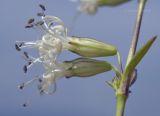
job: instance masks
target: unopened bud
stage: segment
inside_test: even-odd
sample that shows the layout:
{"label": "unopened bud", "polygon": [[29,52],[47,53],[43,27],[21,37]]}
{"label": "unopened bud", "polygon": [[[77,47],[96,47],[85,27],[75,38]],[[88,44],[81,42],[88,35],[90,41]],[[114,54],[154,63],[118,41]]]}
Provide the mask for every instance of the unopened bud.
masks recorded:
{"label": "unopened bud", "polygon": [[68,51],[69,49],[70,51],[75,53],[81,56],[88,57],[98,57],[111,56],[116,55],[117,51],[117,50],[113,45],[101,42],[93,39],[87,38],[71,37],[69,41]]}
{"label": "unopened bud", "polygon": [[117,6],[127,2],[131,1],[133,0],[97,0],[97,4],[100,6]]}
{"label": "unopened bud", "polygon": [[78,76],[79,77],[86,77],[93,76],[97,74],[112,70],[112,68],[111,64],[105,61],[101,61],[87,58],[80,58],[70,61],[65,61],[64,64],[70,66],[66,71],[67,72],[66,77]]}
{"label": "unopened bud", "polygon": [[80,0],[80,6],[78,8],[79,11],[82,12],[92,15],[96,14],[96,13],[98,9],[98,7],[104,6],[108,6],[112,7],[120,5],[127,2],[131,1],[133,0]]}

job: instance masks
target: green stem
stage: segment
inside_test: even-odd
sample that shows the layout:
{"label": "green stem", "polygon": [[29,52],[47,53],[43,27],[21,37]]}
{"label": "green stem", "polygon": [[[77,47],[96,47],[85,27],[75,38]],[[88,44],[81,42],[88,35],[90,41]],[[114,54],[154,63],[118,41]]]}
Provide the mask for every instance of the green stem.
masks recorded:
{"label": "green stem", "polygon": [[140,30],[142,19],[144,10],[145,4],[147,1],[148,0],[139,0],[139,4],[137,14],[136,23],[135,21],[135,26],[132,38],[132,40],[129,52],[127,61],[126,66],[127,66],[134,55],[136,51],[138,41]]}
{"label": "green stem", "polygon": [[[124,116],[125,105],[128,97],[129,91],[129,85],[130,79],[129,75],[122,75],[119,89],[116,92],[116,116]],[[139,0],[138,10],[137,13],[137,17],[136,19],[134,31],[132,39],[130,48],[126,64],[126,68],[127,66],[135,54],[136,50],[139,37],[140,30],[143,14],[145,5],[147,0]]]}
{"label": "green stem", "polygon": [[117,94],[116,99],[116,116],[123,116],[124,115],[125,105],[127,100],[127,96],[123,94]]}
{"label": "green stem", "polygon": [[[140,30],[142,19],[144,8],[147,1],[148,0],[139,0],[139,3],[138,8],[136,21],[134,31],[132,40],[129,52],[127,61],[126,66],[128,65],[130,61],[133,57],[136,51],[136,49],[139,37]],[[128,76],[130,75],[123,75],[123,76],[120,83],[120,89],[121,93],[125,93],[126,95],[128,94],[129,86],[130,78],[132,78]]]}

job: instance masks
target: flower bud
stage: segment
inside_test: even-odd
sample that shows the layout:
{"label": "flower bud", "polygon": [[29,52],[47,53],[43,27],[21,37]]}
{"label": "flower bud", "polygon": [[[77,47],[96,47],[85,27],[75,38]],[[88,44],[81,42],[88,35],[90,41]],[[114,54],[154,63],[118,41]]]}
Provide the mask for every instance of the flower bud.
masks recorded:
{"label": "flower bud", "polygon": [[68,49],[69,50],[72,52],[73,52],[81,56],[88,57],[98,57],[111,56],[116,55],[117,51],[117,49],[112,45],[98,41],[93,39],[87,38],[71,37],[68,44],[69,44]]}
{"label": "flower bud", "polygon": [[80,2],[80,4],[78,8],[79,11],[85,13],[92,15],[96,14],[96,12],[97,12],[99,7],[104,6],[108,6],[112,7],[120,5],[127,2],[132,1],[130,0],[79,0]]}
{"label": "flower bud", "polygon": [[66,71],[66,77],[68,77],[68,78],[73,76],[84,77],[93,76],[97,74],[112,70],[112,68],[111,64],[105,61],[101,61],[93,59],[85,58],[80,58],[70,61],[65,61],[64,64],[70,66]]}
{"label": "flower bud", "polygon": [[97,4],[99,4],[99,6],[117,6],[130,1],[132,0],[97,0]]}

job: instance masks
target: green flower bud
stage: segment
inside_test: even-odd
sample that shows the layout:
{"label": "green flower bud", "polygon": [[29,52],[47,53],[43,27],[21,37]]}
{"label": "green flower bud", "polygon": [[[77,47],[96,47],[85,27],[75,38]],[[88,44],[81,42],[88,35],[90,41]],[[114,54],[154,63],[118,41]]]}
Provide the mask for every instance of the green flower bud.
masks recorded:
{"label": "green flower bud", "polygon": [[83,77],[87,77],[95,75],[101,73],[112,70],[112,68],[111,64],[105,61],[101,61],[93,59],[85,58],[80,58],[70,61],[66,61],[65,60],[64,65],[68,66],[68,69],[66,69],[65,74],[66,72],[65,76],[69,78],[70,77],[74,76]]}
{"label": "green flower bud", "polygon": [[88,57],[98,57],[111,56],[116,55],[117,51],[117,50],[113,45],[101,42],[93,39],[87,38],[71,37],[68,43],[69,43],[68,50],[70,50],[70,51],[75,53],[81,56]]}
{"label": "green flower bud", "polygon": [[97,4],[100,6],[117,6],[127,2],[131,1],[133,0],[97,0]]}
{"label": "green flower bud", "polygon": [[120,5],[127,2],[131,1],[133,0],[80,0],[80,4],[78,8],[79,11],[82,12],[92,15],[96,14],[96,13],[98,9],[98,7],[104,6],[108,6],[112,7]]}

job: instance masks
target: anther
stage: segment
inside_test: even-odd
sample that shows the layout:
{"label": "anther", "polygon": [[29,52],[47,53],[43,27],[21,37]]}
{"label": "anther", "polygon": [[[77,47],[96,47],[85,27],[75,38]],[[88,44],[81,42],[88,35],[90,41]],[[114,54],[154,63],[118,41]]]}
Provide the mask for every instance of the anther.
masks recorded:
{"label": "anther", "polygon": [[24,42],[20,42],[22,43],[16,43],[15,46],[16,50],[18,51],[22,50],[19,48],[22,47],[24,44]]}
{"label": "anther", "polygon": [[27,71],[27,66],[25,64],[23,68],[24,73],[28,72]]}
{"label": "anther", "polygon": [[15,47],[17,51],[21,51],[20,47],[16,44],[15,43]]}
{"label": "anther", "polygon": [[45,24],[44,23],[44,21],[39,21],[35,23],[36,26],[41,25]]}
{"label": "anther", "polygon": [[54,23],[52,21],[49,25],[49,27],[53,26]]}
{"label": "anther", "polygon": [[41,84],[42,80],[40,77],[38,80]]}
{"label": "anther", "polygon": [[28,59],[29,58],[28,53],[24,51],[24,56]]}
{"label": "anther", "polygon": [[39,6],[44,12],[46,10],[45,6],[41,4],[39,4]]}
{"label": "anther", "polygon": [[37,13],[37,16],[45,16],[45,14],[43,13]]}
{"label": "anther", "polygon": [[32,24],[34,21],[34,19],[32,18],[28,20],[27,24]]}
{"label": "anther", "polygon": [[30,61],[29,60],[28,65],[31,65],[32,63],[32,61]]}
{"label": "anther", "polygon": [[24,83],[22,83],[22,84],[17,87],[22,90],[24,87]]}
{"label": "anther", "polygon": [[29,24],[24,27],[26,28],[32,28],[33,26],[33,24]]}
{"label": "anther", "polygon": [[23,107],[26,107],[27,105],[27,103],[22,104]]}

